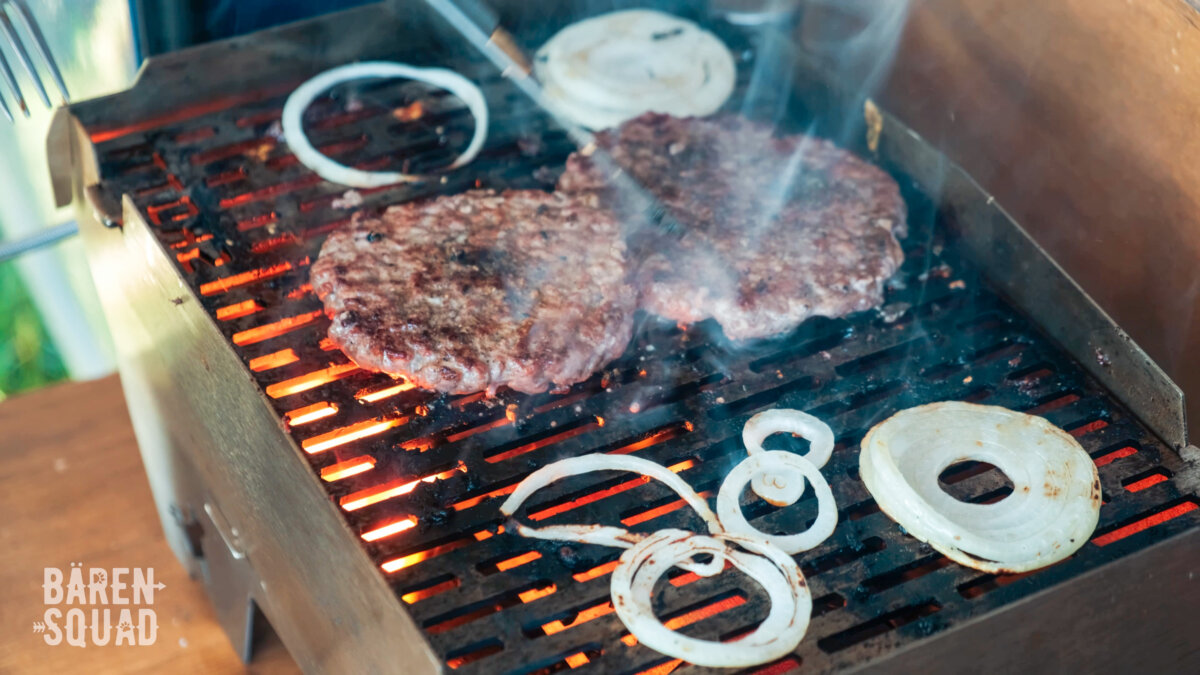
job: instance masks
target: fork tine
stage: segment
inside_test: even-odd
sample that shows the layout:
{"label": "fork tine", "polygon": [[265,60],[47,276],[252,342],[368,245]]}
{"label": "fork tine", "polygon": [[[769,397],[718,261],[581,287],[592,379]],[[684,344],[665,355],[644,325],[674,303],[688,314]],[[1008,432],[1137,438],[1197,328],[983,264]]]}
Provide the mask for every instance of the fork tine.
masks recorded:
{"label": "fork tine", "polygon": [[28,53],[25,48],[23,43],[7,13],[0,9],[0,30],[8,39],[21,64],[31,79],[39,96],[47,108],[53,107],[41,78],[32,62]]}
{"label": "fork tine", "polygon": [[15,120],[2,92],[0,92],[0,108],[10,123],[15,123]]}
{"label": "fork tine", "polygon": [[14,75],[4,55],[0,51],[0,77],[11,91],[14,95],[17,106],[23,113],[26,118],[30,117],[30,113]]}
{"label": "fork tine", "polygon": [[12,7],[17,18],[27,32],[33,39],[33,47],[47,66],[65,102],[70,102],[70,95],[63,77],[48,45],[41,31],[21,0],[0,0],[0,5]]}

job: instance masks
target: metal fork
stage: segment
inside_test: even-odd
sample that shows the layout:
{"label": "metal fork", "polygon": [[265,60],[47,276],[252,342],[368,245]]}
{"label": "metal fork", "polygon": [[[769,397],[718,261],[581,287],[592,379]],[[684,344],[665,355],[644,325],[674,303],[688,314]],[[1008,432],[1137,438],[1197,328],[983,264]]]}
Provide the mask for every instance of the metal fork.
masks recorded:
{"label": "metal fork", "polygon": [[[50,73],[65,103],[70,101],[68,89],[46,41],[36,22],[22,0],[0,0],[0,38],[8,44],[32,82],[39,97],[48,109],[53,107],[46,87],[17,28],[18,23],[31,41],[31,47]],[[14,99],[16,105],[26,118],[30,117],[30,109],[22,93],[15,75],[2,51],[0,51],[0,79]],[[15,122],[14,115],[0,87],[0,108],[9,122]]]}

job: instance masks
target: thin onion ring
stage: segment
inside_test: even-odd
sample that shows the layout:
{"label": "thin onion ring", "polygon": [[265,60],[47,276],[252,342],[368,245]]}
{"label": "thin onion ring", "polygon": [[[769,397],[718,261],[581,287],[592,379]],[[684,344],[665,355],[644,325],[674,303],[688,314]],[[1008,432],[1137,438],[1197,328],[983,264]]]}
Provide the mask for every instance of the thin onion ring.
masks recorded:
{"label": "thin onion ring", "polygon": [[[734,467],[723,482],[718,493],[717,513],[725,532],[750,537],[755,537],[772,544],[787,553],[794,554],[814,548],[833,534],[837,523],[837,508],[830,486],[816,467],[804,457],[783,451],[760,451],[750,456]],[[783,474],[794,476],[798,475],[812,483],[818,502],[818,514],[812,525],[805,531],[789,535],[768,535],[749,524],[741,510],[740,497],[747,483],[757,476],[775,476]]]}
{"label": "thin onion ring", "polygon": [[321,73],[302,84],[287,98],[281,118],[283,134],[289,147],[300,163],[327,181],[354,187],[365,188],[378,187],[400,183],[412,183],[427,180],[431,174],[409,174],[397,172],[368,172],[343,165],[320,153],[308,139],[303,129],[302,116],[310,104],[324,92],[342,82],[360,79],[387,78],[402,78],[421,81],[446,90],[466,103],[475,120],[475,132],[468,146],[455,161],[442,171],[458,168],[470,162],[478,155],[487,137],[489,114],[485,97],[477,85],[456,72],[438,68],[420,68],[393,62],[373,61],[345,65]]}
{"label": "thin onion ring", "polygon": [[[745,667],[777,659],[793,651],[806,634],[812,610],[811,594],[800,570],[791,556],[757,537],[746,537],[730,534],[701,535],[681,530],[668,529],[658,531],[624,553],[612,573],[610,583],[613,606],[627,629],[644,645],[666,655],[706,667]],[[768,616],[755,630],[731,643],[716,642],[689,637],[668,628],[655,616],[652,605],[655,584],[672,567],[688,568],[698,554],[709,554],[714,558],[701,576],[714,576],[722,571],[726,560],[759,584],[769,595],[771,603]]]}
{"label": "thin onion ring", "polygon": [[[772,409],[754,415],[744,426],[742,435],[748,454],[753,455],[764,452],[762,445],[766,438],[777,433],[789,433],[803,437],[810,442],[809,452],[802,456],[818,469],[824,466],[831,457],[835,442],[834,434],[829,426],[817,418],[801,411],[788,409]],[[805,482],[804,476],[782,467],[769,477],[764,473],[755,474],[751,482],[752,488],[757,495],[773,505],[781,507],[795,503],[804,494]]]}
{"label": "thin onion ring", "polygon": [[[570,476],[599,471],[626,471],[638,473],[662,482],[682,497],[701,517],[712,531],[720,531],[720,521],[703,499],[684,481],[677,475],[661,465],[642,458],[620,455],[592,454],[558,461],[539,469],[521,481],[516,490],[499,508],[505,516],[512,516],[533,493],[552,483]],[[594,543],[625,548],[634,542],[618,543],[624,541],[613,531],[627,532],[618,528],[604,527],[592,525],[564,525],[536,528],[521,525],[518,532],[523,536],[552,539],[569,539],[583,543]]]}

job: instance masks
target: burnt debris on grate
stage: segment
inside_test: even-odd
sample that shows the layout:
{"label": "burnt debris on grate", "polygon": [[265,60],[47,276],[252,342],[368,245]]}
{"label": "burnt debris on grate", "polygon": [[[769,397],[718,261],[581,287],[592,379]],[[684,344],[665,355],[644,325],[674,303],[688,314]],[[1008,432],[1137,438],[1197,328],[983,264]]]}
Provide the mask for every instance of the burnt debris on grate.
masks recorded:
{"label": "burnt debris on grate", "polygon": [[[753,413],[773,406],[803,409],[829,422],[838,437],[837,451],[825,469],[841,510],[839,528],[825,544],[798,556],[817,600],[808,636],[795,655],[751,672],[824,671],[909,643],[1080,573],[1196,522],[1198,503],[1174,484],[1179,460],[982,280],[938,222],[936,208],[900,174],[912,214],[904,267],[887,295],[892,312],[866,312],[836,320],[815,317],[785,337],[731,349],[709,322],[683,328],[645,317],[629,351],[602,373],[562,394],[437,396],[355,366],[325,339],[327,321],[306,277],[325,235],[348,220],[343,188],[322,182],[296,162],[276,133],[281,97],[103,141],[98,148],[106,189],[132,198],[203,304],[264,390],[344,517],[450,669],[476,673],[546,673],[592,665],[601,672],[696,672],[636,644],[610,609],[607,580],[617,557],[612,549],[528,540],[505,534],[497,506],[525,475],[554,460],[594,452],[632,454],[661,462],[710,497],[727,471],[744,456],[739,429]],[[971,400],[1040,414],[1076,436],[1098,463],[1106,501],[1096,537],[1072,558],[1041,572],[990,576],[949,562],[903,532],[876,507],[857,477],[857,444],[870,426],[902,408],[940,400]],[[360,89],[355,97],[319,101],[308,116],[313,143],[342,162],[368,168],[416,170],[446,161],[470,134],[471,122],[455,99],[416,84],[379,83]],[[571,148],[565,136],[477,60],[459,68],[482,84],[494,111],[490,143],[474,164],[435,183],[359,191],[366,209],[473,187],[550,188]],[[647,530],[669,527],[699,528],[699,521],[668,489],[639,477],[604,473],[567,480],[539,494],[526,513],[536,523],[599,522]],[[654,594],[662,619],[686,633],[711,639],[737,639],[764,617],[765,595],[738,573],[707,580],[677,572]],[[983,503],[1003,498],[1005,481],[993,466],[956,467],[942,478],[956,498]],[[749,502],[746,513],[763,530],[791,531],[815,514],[811,498],[784,509]]]}

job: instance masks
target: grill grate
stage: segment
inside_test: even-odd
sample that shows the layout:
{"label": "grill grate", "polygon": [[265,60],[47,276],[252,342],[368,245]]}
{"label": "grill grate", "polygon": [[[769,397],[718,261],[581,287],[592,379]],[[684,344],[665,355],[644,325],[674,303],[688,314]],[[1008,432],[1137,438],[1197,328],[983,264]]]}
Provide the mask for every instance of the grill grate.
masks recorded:
{"label": "grill grate", "polygon": [[[207,309],[258,381],[365,548],[449,667],[467,672],[546,673],[589,666],[596,672],[637,673],[698,672],[635,644],[612,612],[606,582],[617,555],[612,549],[532,541],[505,534],[497,505],[527,473],[554,460],[592,452],[633,453],[664,464],[709,496],[744,453],[738,434],[749,415],[772,406],[803,408],[831,424],[839,442],[825,471],[841,509],[838,531],[823,545],[797,557],[814,591],[814,621],[796,655],[750,672],[821,671],[860,662],[997,608],[1194,524],[1199,503],[1172,480],[1181,462],[986,284],[960,253],[932,202],[897,171],[912,211],[905,265],[889,292],[887,311],[808,321],[789,336],[734,350],[707,323],[681,329],[644,317],[629,352],[602,373],[560,395],[434,396],[394,379],[360,371],[325,339],[327,322],[306,278],[325,235],[350,218],[336,203],[343,192],[300,167],[272,132],[283,98],[221,109],[161,127],[95,137],[107,192],[130,195]],[[1039,414],[1071,432],[1097,460],[1105,497],[1098,534],[1075,557],[1038,573],[995,576],[960,567],[904,534],[874,504],[857,477],[857,444],[869,426],[904,407],[950,399],[984,402]],[[313,105],[312,141],[333,157],[363,167],[413,170],[444,162],[467,140],[472,124],[454,100],[414,84],[380,84]],[[563,135],[482,63],[463,61],[458,69],[482,84],[495,113],[489,145],[471,168],[449,175],[441,184],[361,190],[367,210],[436,192],[454,193],[472,187],[551,187],[570,147]],[[636,529],[700,528],[699,522],[667,488],[628,475],[593,474],[549,487],[527,511],[536,522],[621,522]],[[726,640],[746,632],[765,616],[765,594],[734,572],[709,580],[678,572],[655,591],[661,617],[690,634]],[[960,498],[985,503],[1005,494],[998,473],[976,465],[943,476]],[[815,515],[811,498],[781,510],[756,501],[745,509],[758,528],[786,530]]]}

